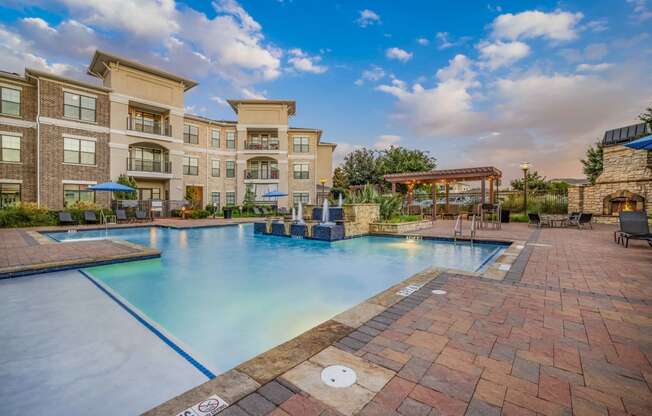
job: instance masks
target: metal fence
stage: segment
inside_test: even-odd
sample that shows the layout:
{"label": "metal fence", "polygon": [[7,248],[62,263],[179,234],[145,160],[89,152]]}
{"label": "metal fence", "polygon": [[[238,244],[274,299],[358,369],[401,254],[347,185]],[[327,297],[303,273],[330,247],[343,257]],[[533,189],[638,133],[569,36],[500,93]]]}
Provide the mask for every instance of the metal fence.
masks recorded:
{"label": "metal fence", "polygon": [[186,200],[114,200],[112,203],[112,210],[123,209],[129,212],[144,211],[148,213],[153,217],[171,217],[174,211],[181,210],[182,207],[188,207],[191,203]]}

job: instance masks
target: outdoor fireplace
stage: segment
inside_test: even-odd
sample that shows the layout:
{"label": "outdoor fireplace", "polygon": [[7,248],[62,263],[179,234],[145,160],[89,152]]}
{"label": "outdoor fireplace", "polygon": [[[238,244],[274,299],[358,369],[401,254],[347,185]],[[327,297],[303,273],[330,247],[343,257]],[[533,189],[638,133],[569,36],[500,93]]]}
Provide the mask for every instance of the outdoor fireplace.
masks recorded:
{"label": "outdoor fireplace", "polygon": [[603,203],[603,215],[612,215],[617,216],[620,212],[627,211],[640,211],[644,209],[644,204],[645,200],[641,195],[633,193],[629,191],[624,190],[622,191],[618,191],[606,196]]}

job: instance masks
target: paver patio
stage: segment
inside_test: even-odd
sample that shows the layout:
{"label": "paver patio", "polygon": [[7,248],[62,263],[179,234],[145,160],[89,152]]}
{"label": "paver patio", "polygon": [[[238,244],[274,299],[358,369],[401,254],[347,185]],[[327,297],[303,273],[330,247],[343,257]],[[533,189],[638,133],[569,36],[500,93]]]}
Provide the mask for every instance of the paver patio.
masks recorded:
{"label": "paver patio", "polygon": [[[344,356],[358,357],[392,375],[378,392],[357,385],[345,389],[325,388],[312,368],[320,353],[247,395],[221,413],[226,416],[241,415],[327,415],[348,414],[371,415],[591,415],[652,414],[652,249],[641,243],[626,249],[613,243],[613,227],[597,225],[594,230],[543,229],[539,231],[515,224],[493,232],[504,238],[529,239],[526,265],[517,278],[498,282],[481,278],[445,272],[416,292],[368,321],[329,348],[331,356],[340,356],[339,362],[354,362]],[[441,235],[444,227],[436,228],[422,231],[423,235]],[[434,295],[432,289],[446,290],[446,295]],[[346,404],[342,398],[355,395]]]}

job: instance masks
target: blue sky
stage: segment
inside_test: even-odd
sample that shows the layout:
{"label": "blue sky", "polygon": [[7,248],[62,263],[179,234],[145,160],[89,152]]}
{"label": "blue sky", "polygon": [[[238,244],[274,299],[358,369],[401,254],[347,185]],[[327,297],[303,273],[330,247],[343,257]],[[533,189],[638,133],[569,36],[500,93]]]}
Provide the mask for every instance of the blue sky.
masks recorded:
{"label": "blue sky", "polygon": [[261,97],[296,99],[298,112],[291,124],[324,129],[323,139],[338,143],[337,160],[357,146],[382,148],[392,144],[429,150],[442,168],[493,165],[503,170],[508,180],[518,174],[518,164],[525,159],[547,177],[582,177],[580,160],[587,145],[595,141],[605,129],[635,123],[637,115],[652,103],[650,24],[652,20],[652,0],[563,1],[559,2],[502,1],[489,3],[478,1],[373,1],[247,0],[189,1],[159,0],[7,0],[0,7],[0,68],[20,73],[27,66],[85,79],[85,70],[94,49],[99,48],[130,57],[198,80],[201,84],[187,95],[187,111],[224,120],[235,117],[224,99]]}

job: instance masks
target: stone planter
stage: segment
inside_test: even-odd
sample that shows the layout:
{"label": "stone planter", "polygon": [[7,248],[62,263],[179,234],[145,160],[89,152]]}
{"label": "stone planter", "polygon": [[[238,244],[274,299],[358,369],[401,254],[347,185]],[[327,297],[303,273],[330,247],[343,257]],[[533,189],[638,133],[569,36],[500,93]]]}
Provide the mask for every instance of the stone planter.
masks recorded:
{"label": "stone planter", "polygon": [[268,233],[267,223],[265,222],[257,222],[255,223],[254,224],[254,234],[264,234]]}
{"label": "stone planter", "polygon": [[285,224],[283,223],[277,223],[275,222],[271,224],[271,233],[272,235],[281,236],[287,236]]}
{"label": "stone planter", "polygon": [[413,232],[423,229],[428,228],[432,226],[432,222],[428,220],[420,220],[422,221],[417,221],[398,223],[372,223],[369,225],[370,229],[370,233],[375,234],[401,234]]}
{"label": "stone planter", "polygon": [[299,237],[303,238],[307,237],[307,232],[308,228],[306,224],[291,224],[290,229],[290,235],[294,237]]}
{"label": "stone planter", "polygon": [[337,224],[336,225],[330,226],[315,225],[312,229],[312,238],[314,239],[326,241],[335,241],[339,240],[344,239],[344,226]]}

